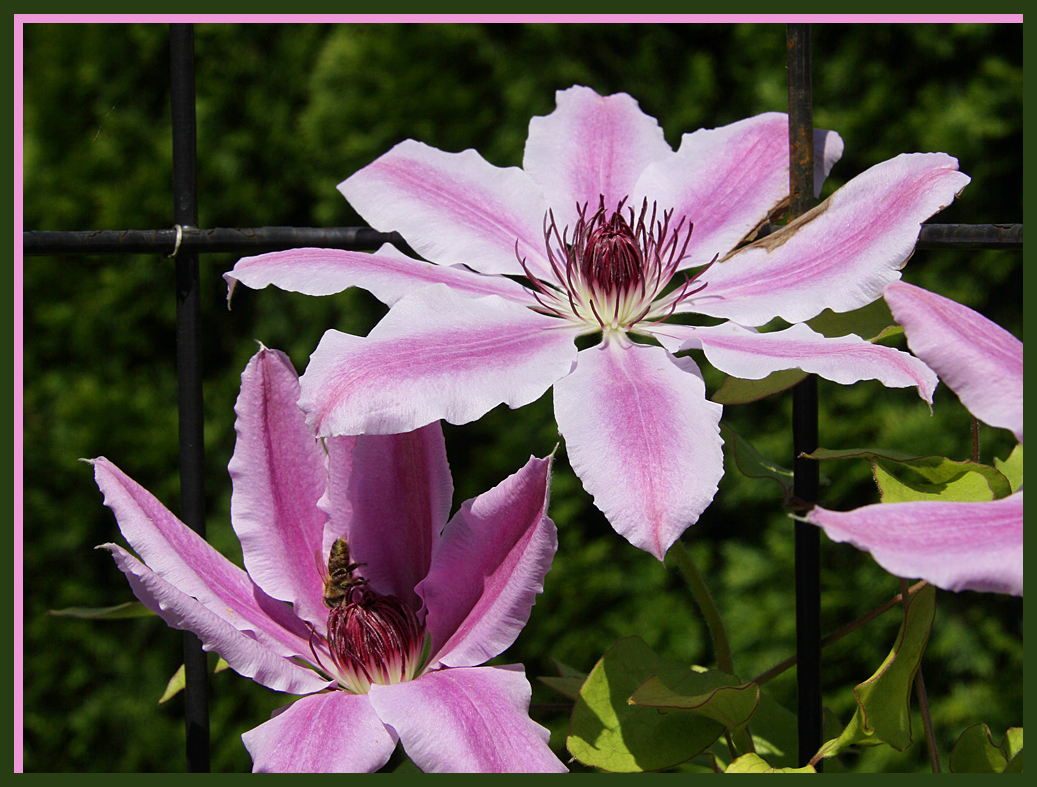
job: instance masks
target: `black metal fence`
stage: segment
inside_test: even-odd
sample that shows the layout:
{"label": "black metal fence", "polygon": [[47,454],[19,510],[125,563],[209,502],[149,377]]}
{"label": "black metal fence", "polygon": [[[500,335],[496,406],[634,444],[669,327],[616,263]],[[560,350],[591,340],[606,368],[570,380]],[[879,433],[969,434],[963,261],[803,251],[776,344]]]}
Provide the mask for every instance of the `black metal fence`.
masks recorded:
{"label": "black metal fence", "polygon": [[[382,233],[366,228],[198,228],[195,146],[194,36],[192,24],[171,24],[170,29],[174,194],[173,229],[23,232],[24,255],[157,253],[176,258],[177,348],[181,500],[181,520],[205,537],[204,509],[202,387],[199,315],[199,254],[229,252],[245,255],[304,246],[371,251],[388,242],[407,252],[405,240],[397,233]],[[805,764],[821,745],[821,694],[819,529],[796,523],[796,602],[799,703],[799,757]],[[798,215],[810,208],[813,198],[811,54],[810,24],[789,24],[787,33],[792,215]],[[196,636],[184,633],[186,754],[188,771],[209,771],[208,680],[205,655]],[[996,225],[931,224],[922,227],[917,247],[925,249],[1022,249],[1022,224]],[[793,391],[793,438],[795,454],[818,447],[817,379],[810,376]],[[795,495],[806,503],[818,501],[817,462],[795,458]]]}

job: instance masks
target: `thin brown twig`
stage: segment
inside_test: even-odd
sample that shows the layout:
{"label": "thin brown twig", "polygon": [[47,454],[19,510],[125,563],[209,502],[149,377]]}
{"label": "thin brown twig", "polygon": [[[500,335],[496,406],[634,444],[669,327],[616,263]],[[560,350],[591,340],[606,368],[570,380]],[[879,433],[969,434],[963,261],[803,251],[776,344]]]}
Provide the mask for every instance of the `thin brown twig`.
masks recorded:
{"label": "thin brown twig", "polygon": [[972,461],[978,464],[979,460],[980,451],[979,428],[979,423],[976,417],[972,415],[971,420],[971,425],[973,448]]}
{"label": "thin brown twig", "polygon": [[[821,647],[824,648],[864,625],[871,620],[903,602],[903,593],[895,596],[883,604],[824,638],[821,642]],[[751,681],[761,685],[779,675],[796,664],[797,660],[794,655],[761,674]],[[927,584],[923,579],[907,590],[908,596],[913,596]]]}

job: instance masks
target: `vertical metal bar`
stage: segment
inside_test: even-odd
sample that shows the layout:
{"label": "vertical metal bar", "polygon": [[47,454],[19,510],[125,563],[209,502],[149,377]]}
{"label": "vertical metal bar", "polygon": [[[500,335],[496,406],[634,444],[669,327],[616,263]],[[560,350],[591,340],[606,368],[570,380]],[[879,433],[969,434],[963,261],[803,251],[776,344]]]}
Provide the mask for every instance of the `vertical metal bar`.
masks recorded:
{"label": "vertical metal bar", "polygon": [[[806,764],[821,746],[822,727],[820,605],[820,533],[817,527],[797,521],[795,525],[795,566],[797,642],[798,732],[800,764]],[[811,54],[810,24],[788,24],[787,30],[789,130],[790,142],[790,219],[805,213],[814,204],[814,185]],[[794,495],[808,505],[817,502],[819,494],[819,469],[816,461],[800,458],[801,453],[814,451],[818,445],[818,396],[816,375],[811,375],[793,388]]]}
{"label": "vertical metal bar", "polygon": [[[205,536],[203,471],[204,463],[200,326],[199,268],[197,251],[178,250],[176,259],[178,403],[179,407],[179,452],[182,520],[201,536]],[[196,176],[196,132],[193,25],[189,24],[170,24],[174,221],[182,227],[196,227],[198,223]],[[190,632],[184,632],[186,754],[188,772],[206,772],[210,771],[207,660],[197,636]]]}

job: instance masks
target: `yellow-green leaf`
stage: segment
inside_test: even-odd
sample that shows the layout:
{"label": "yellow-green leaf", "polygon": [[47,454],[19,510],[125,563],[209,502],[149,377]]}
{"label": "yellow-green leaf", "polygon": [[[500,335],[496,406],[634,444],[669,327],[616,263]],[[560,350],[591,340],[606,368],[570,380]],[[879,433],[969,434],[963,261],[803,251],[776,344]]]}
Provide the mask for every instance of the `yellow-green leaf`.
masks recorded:
{"label": "yellow-green leaf", "polygon": [[1008,496],[1013,491],[1009,479],[997,468],[969,461],[956,461],[937,456],[915,456],[900,451],[868,448],[841,450],[818,448],[807,456],[820,460],[859,458],[871,461],[884,503],[935,500],[946,502],[984,502]]}
{"label": "yellow-green leaf", "polygon": [[[163,704],[185,688],[185,666],[182,664],[170,679],[162,696],[159,700],[159,704]],[[216,674],[230,667],[220,656],[213,671]]]}
{"label": "yellow-green leaf", "polygon": [[875,461],[874,476],[881,492],[882,503],[928,501],[955,502],[987,502],[1010,494],[1010,486],[1007,478],[994,468],[970,462],[957,462],[947,459],[934,457],[903,464],[910,469],[902,470],[901,476],[894,475],[893,465],[882,458]]}
{"label": "yellow-green leaf", "polygon": [[1022,772],[1023,728],[1010,728],[998,745],[993,742],[990,730],[985,724],[975,724],[964,731],[956,743],[950,757],[950,771],[960,773],[985,773]]}
{"label": "yellow-green leaf", "polygon": [[841,735],[823,745],[817,757],[831,757],[850,746],[887,744],[902,752],[911,742],[910,707],[911,687],[930,633],[935,610],[935,588],[927,585],[913,597],[893,649],[873,676],[854,688],[857,707],[854,716]]}
{"label": "yellow-green leaf", "polygon": [[770,766],[767,762],[755,753],[748,753],[737,758],[726,769],[725,773],[816,773],[815,767],[808,765],[801,768],[778,768]]}
{"label": "yellow-green leaf", "polygon": [[717,671],[700,672],[658,656],[638,636],[620,640],[599,660],[583,685],[573,711],[567,745],[573,756],[582,763],[613,772],[636,772],[660,770],[673,767],[704,752],[725,730],[721,723],[700,714],[632,705],[627,701],[643,683],[653,676],[659,676],[676,692],[691,696],[709,693],[722,686],[737,684],[737,678]]}
{"label": "yellow-green leaf", "polygon": [[1023,480],[1023,446],[1021,443],[1016,445],[1009,457],[1005,460],[994,459],[995,466],[1008,480],[1010,484],[1012,492],[1018,491],[1022,484]]}
{"label": "yellow-green leaf", "polygon": [[692,711],[717,721],[729,730],[744,727],[755,712],[760,698],[759,686],[753,682],[739,685],[723,686],[702,694],[689,695],[672,689],[659,676],[653,676],[640,686],[629,699],[630,704],[651,707]]}

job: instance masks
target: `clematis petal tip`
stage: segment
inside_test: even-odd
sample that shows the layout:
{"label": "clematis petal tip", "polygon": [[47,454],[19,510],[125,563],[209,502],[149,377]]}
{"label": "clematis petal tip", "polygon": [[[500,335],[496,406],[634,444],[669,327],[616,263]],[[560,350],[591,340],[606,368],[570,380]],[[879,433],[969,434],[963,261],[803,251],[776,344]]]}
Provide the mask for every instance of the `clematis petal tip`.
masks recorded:
{"label": "clematis petal tip", "polygon": [[239,281],[233,276],[231,272],[229,272],[222,275],[228,284],[226,300],[227,300],[227,307],[229,312],[231,309],[231,300],[236,287]]}

